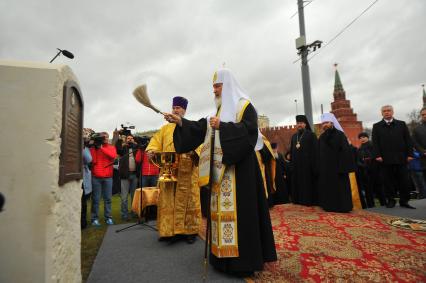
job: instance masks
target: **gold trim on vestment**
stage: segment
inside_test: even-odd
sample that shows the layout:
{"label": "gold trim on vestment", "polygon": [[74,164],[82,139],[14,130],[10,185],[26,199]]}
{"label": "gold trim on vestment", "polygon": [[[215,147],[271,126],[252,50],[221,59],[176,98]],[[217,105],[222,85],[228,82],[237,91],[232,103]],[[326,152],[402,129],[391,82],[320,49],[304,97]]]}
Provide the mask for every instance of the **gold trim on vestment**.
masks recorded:
{"label": "gold trim on vestment", "polygon": [[267,200],[269,195],[267,189],[267,184],[265,172],[265,164],[263,162],[261,155],[259,151],[255,151],[256,155],[259,166],[261,172],[262,180],[264,185],[264,189]]}
{"label": "gold trim on vestment", "polygon": [[[238,228],[236,190],[235,165],[226,166],[222,162],[223,153],[220,142],[220,132],[216,130],[214,144],[211,144],[212,127],[208,126],[203,148],[200,155],[200,174],[199,184],[208,184],[211,172],[212,176],[211,200],[210,204],[211,208],[211,232],[212,236],[211,241],[211,251],[217,258],[232,257],[239,257],[238,244]],[[246,100],[240,100],[239,106],[241,110],[237,113],[237,122],[241,121],[244,111],[250,102]],[[207,170],[210,163],[210,158],[213,158],[213,172]],[[210,156],[211,150],[211,146],[215,146],[213,156]]]}
{"label": "gold trim on vestment", "polygon": [[350,183],[352,198],[353,210],[362,209],[359,193],[357,182],[355,172],[350,172],[349,175]]}

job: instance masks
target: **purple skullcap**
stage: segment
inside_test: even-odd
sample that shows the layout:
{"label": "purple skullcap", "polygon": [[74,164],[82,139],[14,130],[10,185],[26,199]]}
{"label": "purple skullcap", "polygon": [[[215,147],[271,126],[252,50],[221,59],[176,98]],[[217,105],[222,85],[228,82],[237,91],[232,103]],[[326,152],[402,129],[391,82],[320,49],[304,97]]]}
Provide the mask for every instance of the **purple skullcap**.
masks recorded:
{"label": "purple skullcap", "polygon": [[179,106],[185,109],[186,110],[188,102],[189,101],[185,98],[180,96],[177,96],[173,98],[173,102],[172,106]]}

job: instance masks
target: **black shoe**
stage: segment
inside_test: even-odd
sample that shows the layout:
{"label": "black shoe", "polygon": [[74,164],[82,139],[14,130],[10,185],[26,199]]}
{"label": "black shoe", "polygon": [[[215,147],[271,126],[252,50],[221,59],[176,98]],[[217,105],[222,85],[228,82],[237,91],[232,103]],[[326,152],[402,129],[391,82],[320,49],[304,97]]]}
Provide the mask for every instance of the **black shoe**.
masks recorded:
{"label": "black shoe", "polygon": [[399,207],[402,207],[410,209],[416,209],[416,208],[412,206],[407,203],[403,203],[399,205],[401,206]]}
{"label": "black shoe", "polygon": [[173,237],[161,237],[157,239],[159,240],[157,241],[163,242],[167,242],[171,241]]}
{"label": "black shoe", "polygon": [[231,275],[236,276],[234,277],[245,278],[250,277],[254,275],[254,272],[252,271],[235,271],[231,272]]}
{"label": "black shoe", "polygon": [[396,201],[394,199],[390,199],[386,205],[387,208],[391,208],[395,207]]}
{"label": "black shoe", "polygon": [[173,244],[180,241],[180,240],[184,239],[183,235],[178,234],[174,236],[173,236],[169,242],[169,244]]}
{"label": "black shoe", "polygon": [[193,244],[196,240],[196,235],[187,235],[186,240],[187,243],[189,244]]}

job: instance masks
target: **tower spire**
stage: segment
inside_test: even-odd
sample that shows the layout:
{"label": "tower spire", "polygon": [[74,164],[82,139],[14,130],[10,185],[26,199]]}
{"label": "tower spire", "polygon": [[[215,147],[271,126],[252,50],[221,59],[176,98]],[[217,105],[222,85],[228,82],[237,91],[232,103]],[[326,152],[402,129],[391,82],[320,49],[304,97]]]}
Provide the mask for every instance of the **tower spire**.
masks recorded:
{"label": "tower spire", "polygon": [[345,91],[341,82],[340,76],[338,71],[337,68],[338,64],[336,63],[335,63],[333,65],[335,69],[335,76],[334,89],[333,96],[335,101],[338,100],[345,100],[346,98],[346,96]]}
{"label": "tower spire", "polygon": [[338,63],[334,63],[335,73],[335,81],[334,88],[335,92],[338,91],[344,91],[343,86],[341,82],[340,76],[338,71],[337,69]]}

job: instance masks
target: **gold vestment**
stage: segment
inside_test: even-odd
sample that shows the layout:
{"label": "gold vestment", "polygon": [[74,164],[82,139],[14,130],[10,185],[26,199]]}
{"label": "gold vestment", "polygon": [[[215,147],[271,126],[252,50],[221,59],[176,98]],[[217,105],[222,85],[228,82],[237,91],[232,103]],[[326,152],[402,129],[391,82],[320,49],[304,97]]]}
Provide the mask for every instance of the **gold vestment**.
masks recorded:
{"label": "gold vestment", "polygon": [[[198,165],[193,162],[198,159],[199,152],[189,152],[191,153],[178,154],[178,169],[177,182],[166,182],[168,183],[159,182],[159,187],[160,191],[157,208],[157,227],[160,237],[169,237],[178,234],[198,234],[201,221],[200,194],[200,189],[198,185]],[[146,150],[157,152],[175,152],[173,140],[173,133],[176,125],[171,123],[163,126],[152,138]]]}

